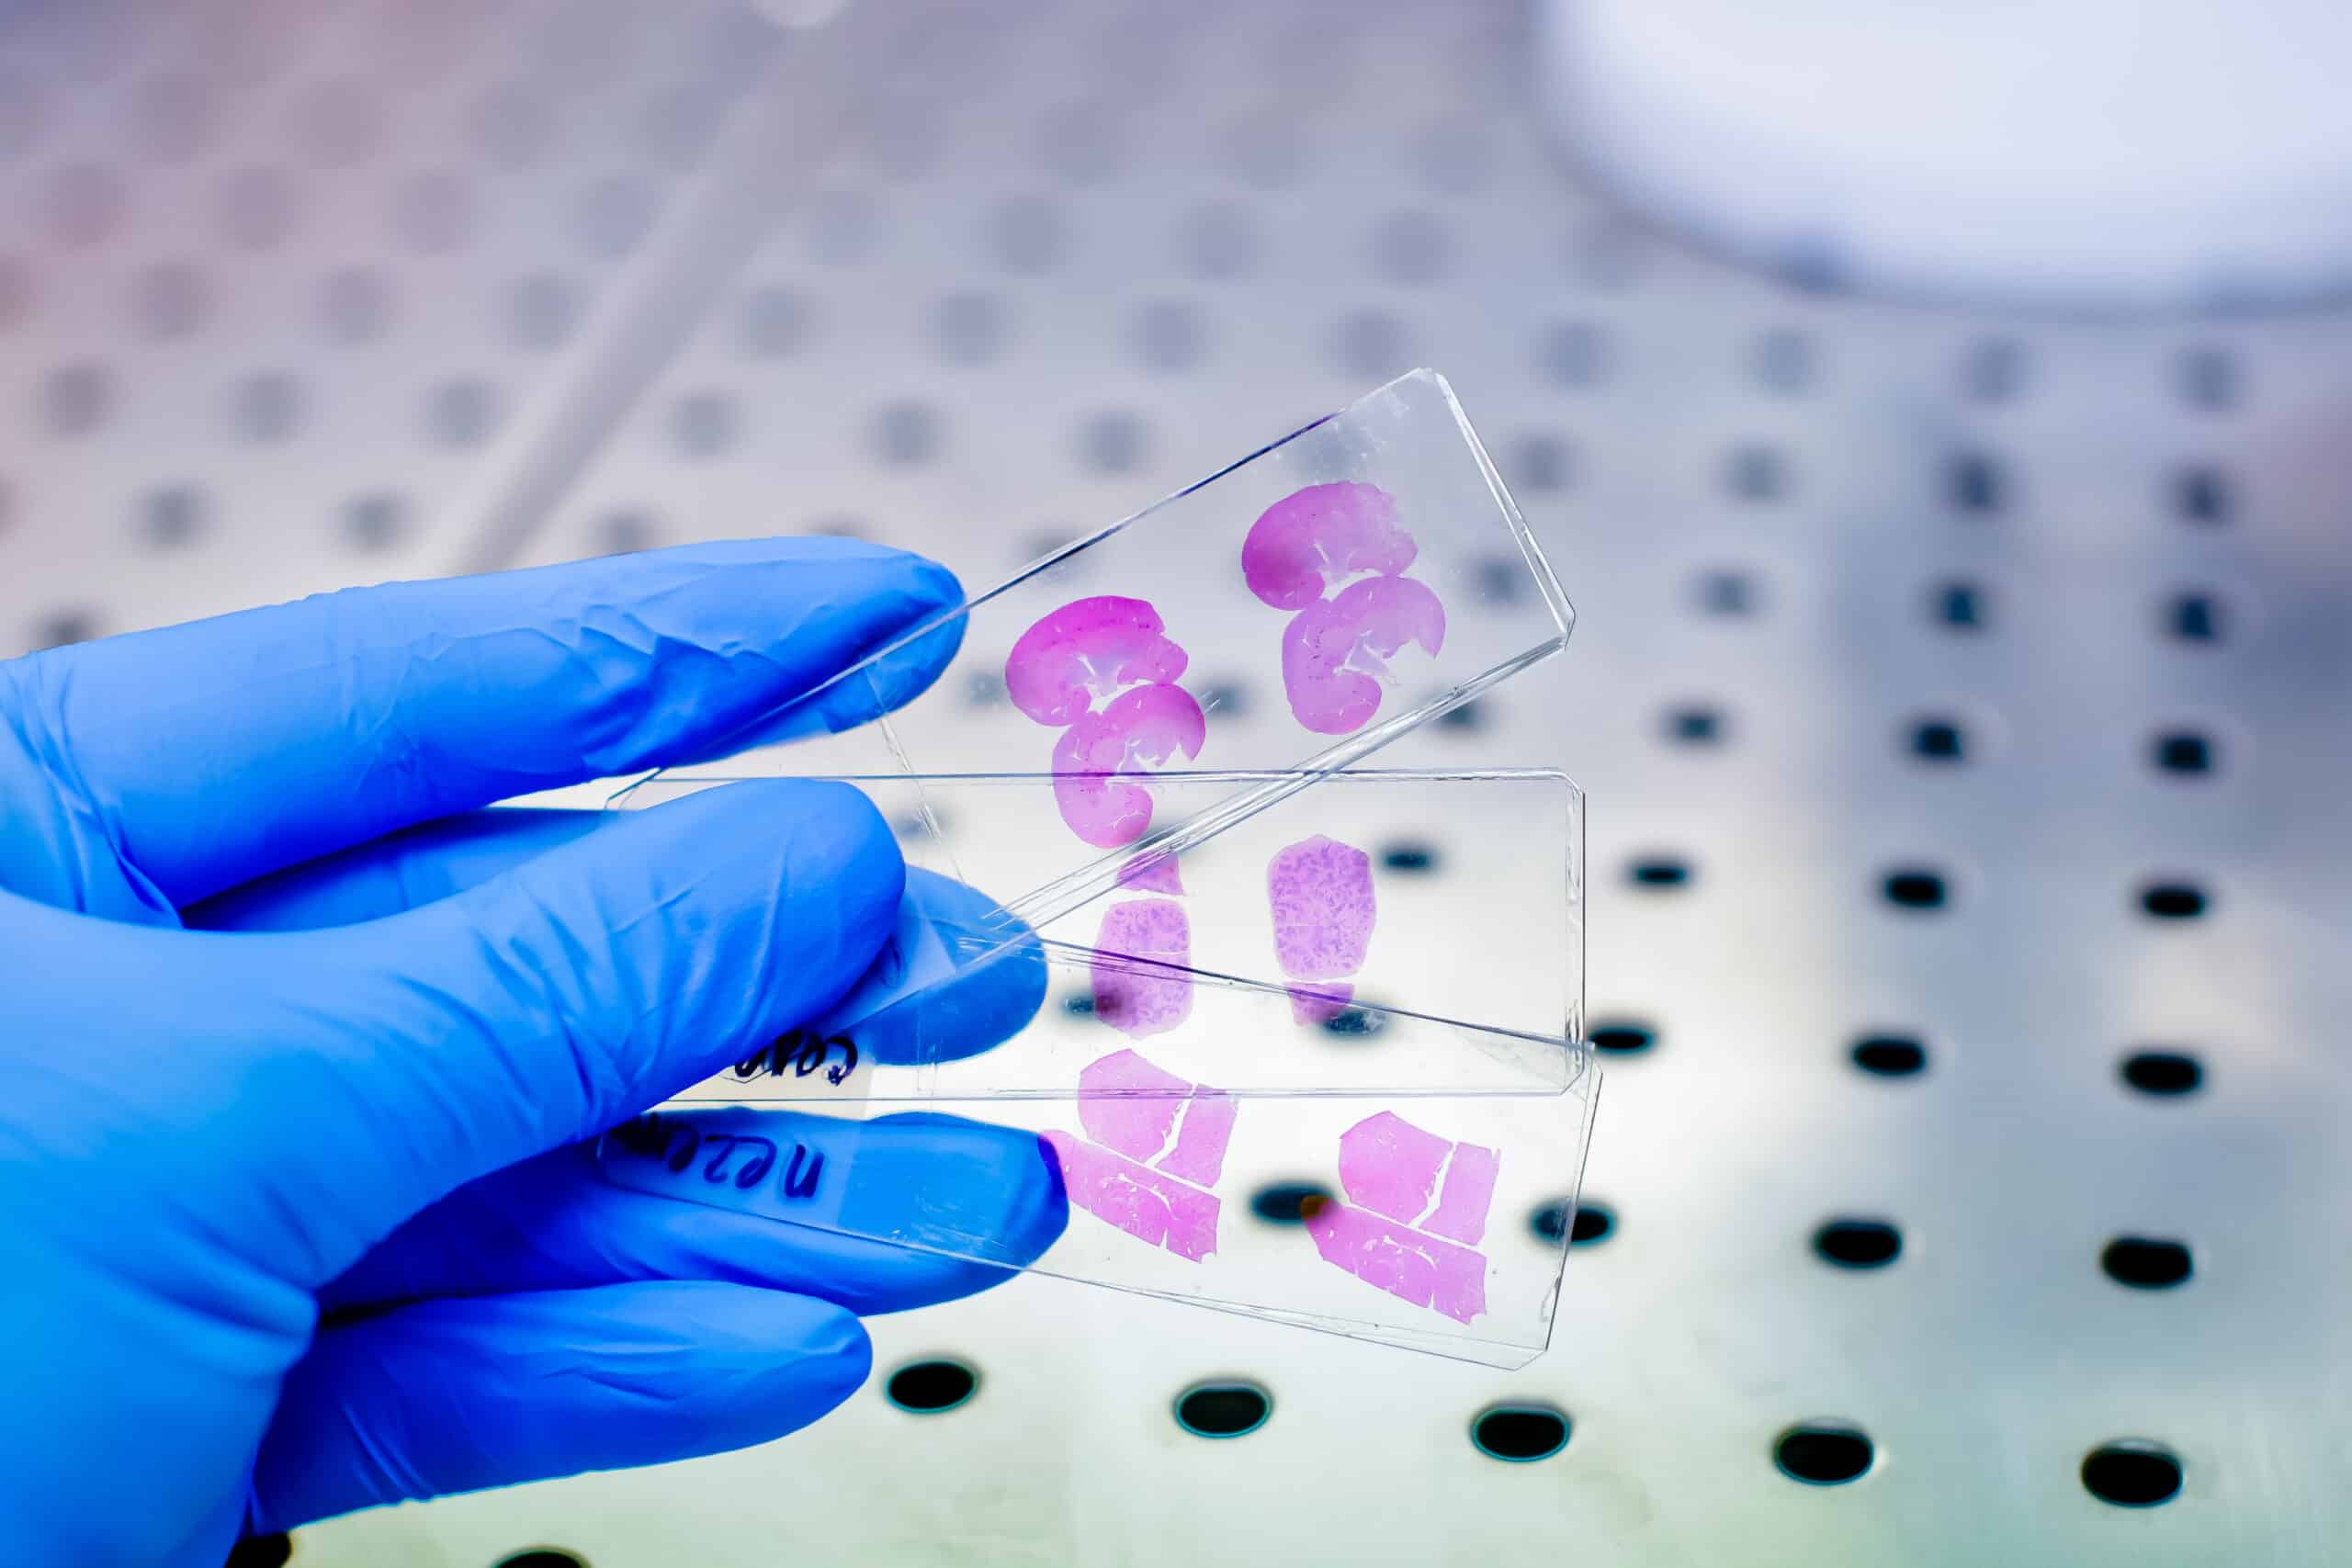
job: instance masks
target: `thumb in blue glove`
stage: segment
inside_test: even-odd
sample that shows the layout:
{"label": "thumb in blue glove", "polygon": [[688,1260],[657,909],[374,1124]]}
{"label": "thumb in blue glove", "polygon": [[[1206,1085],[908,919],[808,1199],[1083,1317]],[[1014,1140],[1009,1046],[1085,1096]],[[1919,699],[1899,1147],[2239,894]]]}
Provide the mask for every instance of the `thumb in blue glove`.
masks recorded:
{"label": "thumb in blue glove", "polygon": [[[886,826],[854,789],[806,780],[732,785],[624,818],[480,809],[500,798],[695,757],[718,743],[854,723],[923,689],[955,650],[954,622],[894,651],[877,679],[793,700],[958,599],[952,577],[915,558],[834,540],[699,547],[564,568],[340,594],[0,663],[0,921],[10,1025],[0,1039],[0,1377],[24,1417],[0,1426],[0,1507],[16,1546],[38,1561],[217,1564],[236,1538],[383,1501],[692,1455],[767,1439],[817,1418],[864,1381],[870,1353],[856,1315],[941,1301],[995,1283],[1000,1271],[607,1186],[582,1141],[818,1013],[855,982],[890,930],[906,874]],[[980,1196],[1015,1255],[1035,1256],[1065,1223],[1063,1194],[1034,1136],[940,1116],[866,1122],[834,1162],[867,1206],[915,1201],[924,1181]],[[997,1004],[957,1010],[1017,1027],[1042,993],[1042,973],[990,965]],[[124,1507],[114,1479],[136,1464],[139,1506]],[[846,1131],[810,1118],[812,1143]]]}

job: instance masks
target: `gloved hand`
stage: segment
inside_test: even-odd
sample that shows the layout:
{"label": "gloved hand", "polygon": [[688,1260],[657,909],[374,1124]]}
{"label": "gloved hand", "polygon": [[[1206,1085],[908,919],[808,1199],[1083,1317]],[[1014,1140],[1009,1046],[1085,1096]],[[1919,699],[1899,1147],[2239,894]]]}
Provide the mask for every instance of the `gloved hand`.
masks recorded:
{"label": "gloved hand", "polygon": [[[903,866],[884,822],[850,786],[794,780],[726,785],[639,814],[481,811],[497,799],[687,759],[755,737],[844,727],[921,691],[955,651],[955,624],[893,652],[877,679],[778,707],[960,596],[950,574],[912,556],[814,539],[699,547],[554,569],[350,592],[0,662],[0,1513],[12,1562],[218,1566],[235,1539],[379,1502],[699,1454],[768,1439],[817,1418],[861,1384],[871,1352],[856,1315],[944,1300],[1007,1277],[997,1271],[606,1185],[582,1140],[750,1052],[846,991],[877,953],[901,897]],[[846,1177],[871,1202],[936,1181],[985,1206],[1022,1257],[1049,1246],[1067,1219],[1060,1186],[1033,1135],[933,1115],[866,1127]],[[1009,1031],[1043,991],[1000,964]]]}

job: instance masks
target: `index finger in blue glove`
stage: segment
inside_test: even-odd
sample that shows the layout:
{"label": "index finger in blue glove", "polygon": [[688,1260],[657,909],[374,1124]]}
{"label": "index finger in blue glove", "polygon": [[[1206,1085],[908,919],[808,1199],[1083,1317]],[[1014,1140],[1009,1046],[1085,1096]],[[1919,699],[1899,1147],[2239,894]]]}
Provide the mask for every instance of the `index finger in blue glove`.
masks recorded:
{"label": "index finger in blue glove", "polygon": [[[706,545],[488,576],[363,589],[80,645],[0,665],[0,744],[12,726],[23,756],[0,755],[0,811],[19,826],[0,847],[0,884],[42,901],[123,916],[166,911],[255,876],[410,824],[544,789],[687,761],[772,738],[857,725],[923,690],[954,654],[962,635],[959,586],[946,570],[918,557],[839,539],[786,539]],[[879,651],[869,676],[834,682],[840,671]],[[88,885],[109,875],[121,886],[93,898]]]}
{"label": "index finger in blue glove", "polygon": [[[584,811],[500,808],[440,819],[257,879],[183,911],[187,925],[200,930],[256,931],[303,931],[353,925],[416,908],[468,890],[599,829],[628,822],[628,815]],[[954,973],[856,1021],[857,1047],[876,1061],[889,1066],[961,1059],[1003,1043],[1027,1025],[1044,1001],[1048,978],[1045,953],[1037,940],[977,889],[920,868],[909,867],[899,921],[930,922],[956,944]],[[853,992],[888,998],[890,992],[870,970]],[[973,933],[986,931],[986,951],[973,950]]]}

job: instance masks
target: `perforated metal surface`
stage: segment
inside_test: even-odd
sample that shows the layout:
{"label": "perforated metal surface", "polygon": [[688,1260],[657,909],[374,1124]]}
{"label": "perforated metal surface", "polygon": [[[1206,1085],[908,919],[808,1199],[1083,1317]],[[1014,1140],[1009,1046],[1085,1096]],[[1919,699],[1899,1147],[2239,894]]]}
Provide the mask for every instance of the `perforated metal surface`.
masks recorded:
{"label": "perforated metal surface", "polygon": [[[1591,1007],[1611,1069],[1588,1186],[1615,1228],[1573,1256],[1555,1350],[1512,1377],[1027,1279],[977,1301],[876,1323],[876,1382],[820,1428],[755,1453],[373,1515],[304,1532],[300,1562],[466,1567],[554,1543],[603,1568],[775,1562],[2323,1562],[2345,1529],[2346,1088],[2329,1031],[2344,1011],[2347,606],[2352,319],[2181,325],[1967,320],[1789,294],[1634,232],[1581,199],[1535,131],[1512,6],[1103,6],[1071,3],[940,9],[837,153],[519,555],[534,561],[702,537],[834,527],[933,552],[979,583],[1417,362],[1444,369],[1487,434],[1581,612],[1569,655],[1385,761],[1564,764],[1591,794]],[[464,480],[548,367],[751,71],[755,29],[721,6],[246,4],[17,6],[0,38],[0,637],[18,647],[468,561]],[[2086,1490],[2085,1455],[2118,1438],[2163,1445],[2186,1469],[2177,1498],[2134,1511]],[[1867,1432],[1875,1462],[1851,1485],[1802,1485],[1775,1466],[1775,1438],[1808,1420]],[[1554,1458],[1498,1464],[1470,1442],[1473,1417],[1498,1401],[1556,1405],[1573,1434]],[[1241,1439],[1205,1442],[1173,1419],[1182,1390],[1242,1378],[1272,1393],[1272,1418]],[[886,1373],[937,1352],[979,1370],[977,1395],[940,1416],[893,1408]],[[2185,1244],[2194,1272],[2169,1288],[2118,1282],[2101,1255],[2120,1236]],[[1883,1268],[1836,1267],[1812,1239],[1836,1218],[1894,1226],[1901,1255]],[[2197,1058],[2196,1093],[2141,1093],[2119,1065],[2151,1048]],[[1924,1073],[1873,1077],[1849,1055],[1869,1035],[1916,1040]],[[2159,1279],[2177,1255],[2125,1248],[2119,1272]]]}

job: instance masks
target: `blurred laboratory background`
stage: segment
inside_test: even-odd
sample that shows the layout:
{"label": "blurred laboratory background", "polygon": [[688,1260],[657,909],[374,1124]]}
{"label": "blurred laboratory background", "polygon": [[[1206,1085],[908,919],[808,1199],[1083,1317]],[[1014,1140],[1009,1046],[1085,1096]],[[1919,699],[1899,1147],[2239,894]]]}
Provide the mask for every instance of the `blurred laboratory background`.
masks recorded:
{"label": "blurred laboratory background", "polygon": [[[1606,1077],[1580,1210],[1512,1216],[1528,1247],[1573,1226],[1554,1346],[1511,1374],[1039,1279],[874,1324],[875,1379],[823,1425],[761,1450],[363,1515],[296,1533],[301,1568],[752,1568],[761,1564],[2292,1563],[2338,1561],[2352,1526],[2352,1087],[2335,1030],[2351,1012],[2352,310],[2342,307],[2345,143],[2297,117],[2317,6],[1531,6],[1513,0],[854,0],[834,9],[678,0],[11,0],[0,17],[0,643],[10,653],[353,584],[780,532],[831,531],[930,552],[978,588],[1420,364],[1450,377],[1579,609],[1567,653],[1382,754],[1383,763],[1561,766],[1589,792],[1589,1021]],[[1430,874],[1482,823],[1430,821]]]}

